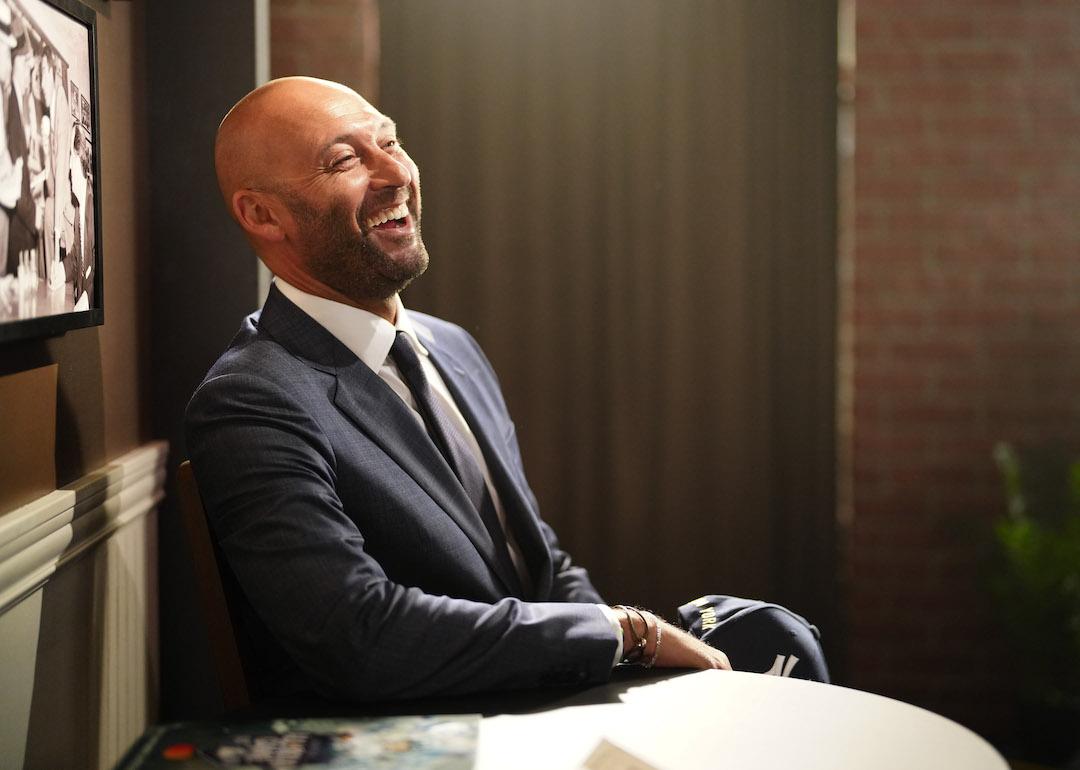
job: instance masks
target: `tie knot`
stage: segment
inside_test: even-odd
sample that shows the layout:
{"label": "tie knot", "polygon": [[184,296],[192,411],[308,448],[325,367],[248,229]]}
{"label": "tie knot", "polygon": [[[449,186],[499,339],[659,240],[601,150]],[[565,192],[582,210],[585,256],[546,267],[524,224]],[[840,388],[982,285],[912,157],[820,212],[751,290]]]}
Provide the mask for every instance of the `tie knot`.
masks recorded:
{"label": "tie knot", "polygon": [[390,350],[391,355],[400,366],[402,358],[412,361],[418,361],[418,355],[407,333],[399,330],[396,334]]}

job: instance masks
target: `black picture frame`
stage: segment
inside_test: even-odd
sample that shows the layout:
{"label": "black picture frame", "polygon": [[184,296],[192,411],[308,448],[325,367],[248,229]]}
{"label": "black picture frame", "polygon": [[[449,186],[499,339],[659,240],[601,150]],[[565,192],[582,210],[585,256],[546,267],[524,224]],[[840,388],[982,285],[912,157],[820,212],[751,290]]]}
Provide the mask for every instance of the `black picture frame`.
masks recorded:
{"label": "black picture frame", "polygon": [[[101,192],[96,13],[77,0],[0,0],[0,25],[0,60],[11,52],[12,65],[8,72],[0,61],[0,99],[4,99],[0,157],[0,343],[59,334],[104,323],[103,262],[101,223]],[[4,172],[11,172],[21,158],[23,180],[16,203],[8,208],[14,186]],[[15,111],[22,120],[23,144],[19,143]],[[32,202],[27,205],[27,184]]]}

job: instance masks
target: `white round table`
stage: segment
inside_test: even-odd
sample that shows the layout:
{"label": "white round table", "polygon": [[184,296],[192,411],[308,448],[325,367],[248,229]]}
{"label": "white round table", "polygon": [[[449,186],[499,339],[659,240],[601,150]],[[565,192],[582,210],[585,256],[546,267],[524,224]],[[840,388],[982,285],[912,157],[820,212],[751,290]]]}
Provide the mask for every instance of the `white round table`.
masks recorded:
{"label": "white round table", "polygon": [[[619,703],[565,707],[528,715],[491,717],[481,722],[476,770],[577,770],[603,739],[660,770],[733,769],[844,770],[1009,770],[1006,762],[984,739],[953,721],[917,707],[877,695],[841,687],[749,673],[705,671],[629,689]],[[632,763],[604,767],[633,769]]]}

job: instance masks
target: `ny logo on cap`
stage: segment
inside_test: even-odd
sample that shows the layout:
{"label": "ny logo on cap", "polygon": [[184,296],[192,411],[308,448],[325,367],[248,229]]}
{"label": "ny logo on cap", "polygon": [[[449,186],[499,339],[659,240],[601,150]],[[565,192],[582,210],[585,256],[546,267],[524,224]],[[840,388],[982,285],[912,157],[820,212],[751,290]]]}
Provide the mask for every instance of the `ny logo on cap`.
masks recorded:
{"label": "ny logo on cap", "polygon": [[785,663],[785,656],[781,655],[777,655],[771,668],[763,673],[767,675],[784,677],[788,677],[800,659],[796,655],[787,656]]}

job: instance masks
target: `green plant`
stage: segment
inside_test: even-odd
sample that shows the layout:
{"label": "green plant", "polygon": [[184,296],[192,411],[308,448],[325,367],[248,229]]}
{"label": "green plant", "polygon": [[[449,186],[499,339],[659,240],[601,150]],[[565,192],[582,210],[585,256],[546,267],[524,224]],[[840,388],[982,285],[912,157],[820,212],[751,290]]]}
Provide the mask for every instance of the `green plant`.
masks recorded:
{"label": "green plant", "polygon": [[995,447],[995,459],[1004,479],[1008,511],[995,525],[997,552],[991,583],[996,608],[1016,657],[1004,667],[1019,672],[1022,698],[1027,702],[1071,709],[1080,709],[1080,460],[1071,460],[1063,451],[1051,449],[1020,452],[1005,442]]}

